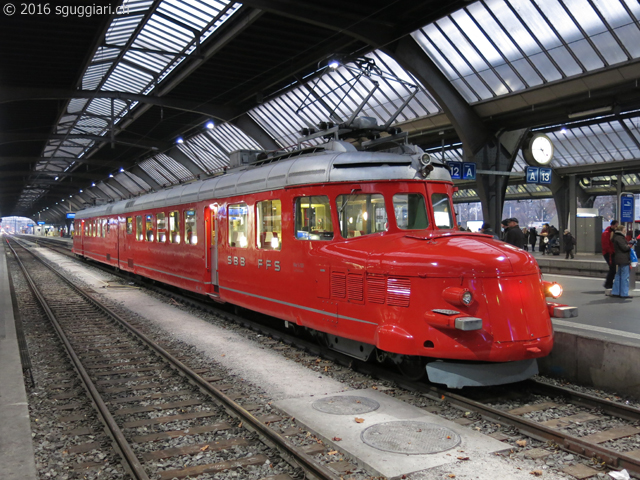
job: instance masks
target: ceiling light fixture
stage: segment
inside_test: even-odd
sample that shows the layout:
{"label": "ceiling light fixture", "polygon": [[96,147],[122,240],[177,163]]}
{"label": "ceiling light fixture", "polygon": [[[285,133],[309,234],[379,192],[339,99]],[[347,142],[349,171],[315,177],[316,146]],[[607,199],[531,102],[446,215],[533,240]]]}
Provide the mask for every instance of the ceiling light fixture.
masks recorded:
{"label": "ceiling light fixture", "polygon": [[215,126],[214,122],[213,121],[209,121],[205,124],[205,128],[209,129],[210,130],[214,128]]}
{"label": "ceiling light fixture", "polygon": [[177,139],[176,137],[175,143],[178,144],[182,144],[184,143],[184,139],[182,137],[178,137]]}

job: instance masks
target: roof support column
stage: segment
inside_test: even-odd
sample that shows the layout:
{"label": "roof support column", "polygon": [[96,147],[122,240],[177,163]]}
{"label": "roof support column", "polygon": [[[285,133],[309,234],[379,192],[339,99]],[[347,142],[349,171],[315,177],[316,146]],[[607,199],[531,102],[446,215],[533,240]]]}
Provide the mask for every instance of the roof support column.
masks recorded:
{"label": "roof support column", "polygon": [[383,49],[388,54],[394,58],[403,68],[411,73],[429,90],[450,120],[457,134],[462,141],[465,161],[476,162],[478,170],[493,171],[497,174],[479,174],[477,183],[479,196],[482,203],[484,221],[490,223],[493,229],[499,228],[508,180],[508,175],[499,175],[498,172],[509,173],[512,169],[517,152],[527,131],[520,130],[498,134],[491,132],[477,114],[411,36],[407,36]]}
{"label": "roof support column", "polygon": [[172,149],[167,152],[168,157],[169,156],[177,162],[181,164],[186,168],[192,173],[194,177],[199,178],[202,176],[207,176],[206,172],[202,169],[179,149],[176,145]]}
{"label": "roof support column", "polygon": [[[569,185],[569,225],[568,227],[572,235],[575,237],[577,233],[577,206],[578,202],[577,193],[577,178],[575,174],[573,175],[569,175],[568,179]],[[562,245],[564,247],[563,242]]]}
{"label": "roof support column", "polygon": [[494,141],[488,142],[476,154],[470,157],[465,153],[465,160],[475,162],[479,171],[486,171],[497,172],[494,174],[477,173],[477,191],[481,201],[483,212],[483,219],[497,232],[500,226],[508,181],[516,157],[521,144],[527,132],[527,128],[510,132],[504,132]]}

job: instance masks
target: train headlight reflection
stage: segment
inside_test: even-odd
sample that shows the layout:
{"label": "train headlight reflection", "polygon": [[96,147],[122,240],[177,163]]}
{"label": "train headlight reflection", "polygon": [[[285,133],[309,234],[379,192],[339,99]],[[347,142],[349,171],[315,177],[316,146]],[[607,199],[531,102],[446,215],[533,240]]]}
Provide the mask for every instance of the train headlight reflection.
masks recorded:
{"label": "train headlight reflection", "polygon": [[543,284],[546,298],[547,297],[559,298],[563,294],[563,289],[561,285],[555,282],[546,282],[546,280]]}

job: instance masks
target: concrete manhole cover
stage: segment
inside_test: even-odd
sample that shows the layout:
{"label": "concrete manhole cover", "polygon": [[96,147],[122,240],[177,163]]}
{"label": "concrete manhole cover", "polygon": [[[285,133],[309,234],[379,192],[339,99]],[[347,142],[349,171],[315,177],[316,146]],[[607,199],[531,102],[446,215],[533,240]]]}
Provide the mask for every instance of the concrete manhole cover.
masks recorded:
{"label": "concrete manhole cover", "polygon": [[364,430],[361,434],[361,439],[366,444],[381,451],[414,455],[438,453],[457,447],[461,440],[459,435],[450,429],[434,424],[410,421],[398,421],[374,425]]}
{"label": "concrete manhole cover", "polygon": [[357,396],[332,396],[315,401],[312,405],[314,409],[326,413],[340,415],[345,415],[362,414],[377,410],[380,406],[378,402],[369,398]]}

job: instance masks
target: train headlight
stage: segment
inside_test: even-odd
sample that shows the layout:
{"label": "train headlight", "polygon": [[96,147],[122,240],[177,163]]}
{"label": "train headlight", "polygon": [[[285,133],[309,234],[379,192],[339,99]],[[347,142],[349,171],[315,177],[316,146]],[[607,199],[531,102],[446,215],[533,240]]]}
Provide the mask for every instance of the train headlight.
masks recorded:
{"label": "train headlight", "polygon": [[561,285],[555,282],[549,282],[543,281],[544,291],[546,297],[558,298],[563,294],[563,289]]}
{"label": "train headlight", "polygon": [[432,161],[430,155],[427,153],[423,153],[420,158],[420,161],[423,166],[427,166],[431,164]]}
{"label": "train headlight", "polygon": [[468,306],[469,305],[472,303],[473,299],[472,293],[468,290],[463,293],[461,298],[462,302],[463,303]]}
{"label": "train headlight", "polygon": [[472,292],[467,289],[458,287],[449,287],[443,290],[442,297],[448,302],[453,305],[460,306],[469,306],[473,301],[473,297]]}

